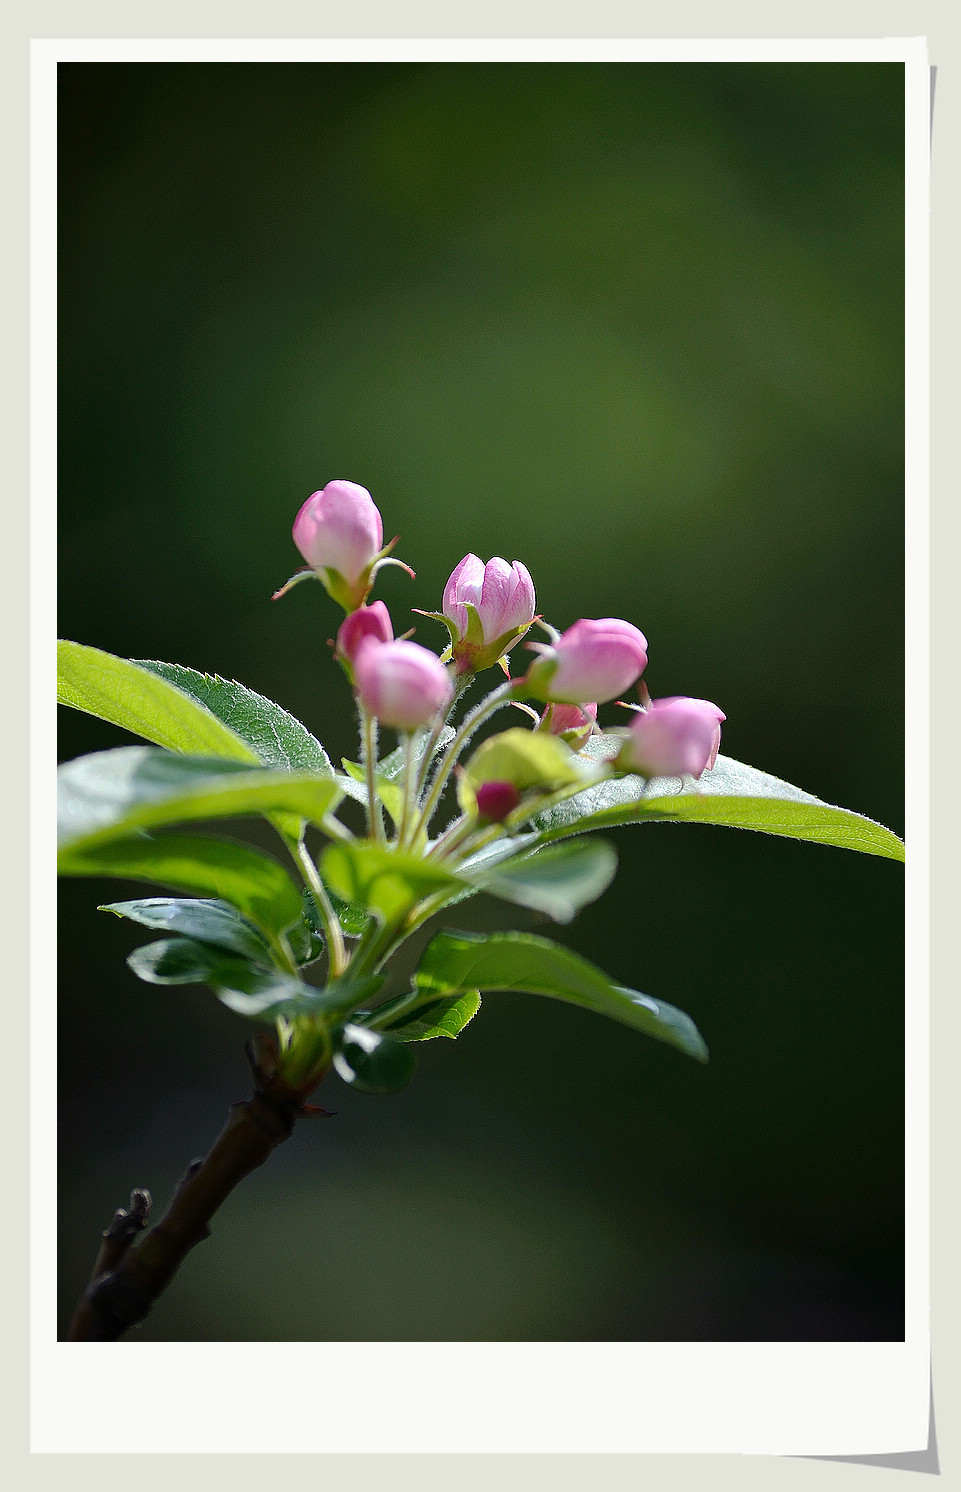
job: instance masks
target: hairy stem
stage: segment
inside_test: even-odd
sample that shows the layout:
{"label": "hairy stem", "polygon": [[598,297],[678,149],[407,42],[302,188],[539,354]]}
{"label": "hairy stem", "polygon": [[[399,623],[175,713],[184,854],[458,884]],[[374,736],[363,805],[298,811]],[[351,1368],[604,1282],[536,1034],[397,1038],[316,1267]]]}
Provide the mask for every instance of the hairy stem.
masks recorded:
{"label": "hairy stem", "polygon": [[361,743],[367,790],[367,814],[368,832],[376,842],[385,842],[385,832],[382,807],[376,788],[375,774],[376,770],[378,746],[377,723],[372,714],[358,701],[358,708],[361,720]]}
{"label": "hairy stem", "polygon": [[434,754],[441,736],[462,696],[472,684],[474,675],[468,674],[457,677],[455,684],[455,690],[450,704],[445,714],[436,721],[427,740],[420,764],[417,781],[416,794],[419,799],[425,788]]}
{"label": "hairy stem", "polygon": [[498,709],[512,702],[512,692],[515,686],[511,680],[493,691],[472,710],[465,717],[439,763],[417,824],[417,831],[422,829],[426,832],[452,769],[462,751],[474,733],[484,721]]}
{"label": "hairy stem", "polygon": [[415,736],[413,732],[404,732],[402,737],[404,760],[402,779],[403,800],[400,820],[397,830],[397,847],[400,851],[406,848],[408,836],[407,832],[412,812],[416,785],[417,767],[414,756],[414,746]]}
{"label": "hairy stem", "polygon": [[104,1237],[90,1283],[78,1303],[68,1334],[68,1340],[115,1340],[145,1318],[157,1298],[168,1285],[192,1248],[209,1236],[212,1217],[237,1184],[265,1161],[274,1148],[288,1138],[298,1117],[306,1112],[304,1094],[287,1089],[277,1070],[275,1049],[267,1038],[261,1036],[257,1053],[247,1047],[256,1084],[252,1098],[231,1106],[227,1123],[205,1159],[190,1164],[163,1218],[134,1245],[133,1239],[145,1226],[150,1203],[149,1192],[134,1192],[129,1211],[119,1210]]}
{"label": "hairy stem", "polygon": [[343,974],[348,962],[340,923],[312,858],[302,839],[297,845],[294,852],[304,878],[313,896],[315,903],[323,921],[328,945],[329,971],[332,979],[337,979]]}

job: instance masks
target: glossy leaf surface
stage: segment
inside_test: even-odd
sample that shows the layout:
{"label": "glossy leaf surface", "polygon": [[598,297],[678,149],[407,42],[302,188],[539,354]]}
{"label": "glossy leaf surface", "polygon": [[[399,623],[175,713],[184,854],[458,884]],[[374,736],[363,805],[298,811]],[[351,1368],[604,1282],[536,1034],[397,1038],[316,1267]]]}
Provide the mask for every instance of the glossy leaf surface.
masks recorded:
{"label": "glossy leaf surface", "polygon": [[343,1029],[340,1047],[334,1056],[334,1067],[343,1080],[359,1091],[371,1094],[385,1095],[399,1091],[410,1082],[416,1067],[416,1057],[403,1042],[358,1025],[347,1024]]}
{"label": "glossy leaf surface", "polygon": [[413,979],[420,988],[444,991],[475,989],[524,991],[555,998],[607,1016],[672,1045],[700,1061],[707,1060],[707,1049],[691,1018],[672,1006],[617,984],[593,964],[566,949],[530,934],[514,933],[481,934],[446,932],[436,935],[426,949]]}
{"label": "glossy leaf surface", "polygon": [[222,1003],[243,1016],[273,1018],[279,1014],[297,1014],[307,1008],[311,991],[293,978],[277,970],[269,970],[211,944],[184,937],[177,937],[147,944],[135,950],[126,961],[133,972],[146,982],[163,985],[200,983],[209,985]]}
{"label": "glossy leaf surface", "polygon": [[267,932],[279,933],[299,917],[302,899],[292,878],[281,864],[257,849],[232,841],[189,835],[165,835],[154,839],[142,834],[134,838],[68,847],[60,852],[59,872],[66,875],[126,877],[155,882],[176,890],[228,901]]}

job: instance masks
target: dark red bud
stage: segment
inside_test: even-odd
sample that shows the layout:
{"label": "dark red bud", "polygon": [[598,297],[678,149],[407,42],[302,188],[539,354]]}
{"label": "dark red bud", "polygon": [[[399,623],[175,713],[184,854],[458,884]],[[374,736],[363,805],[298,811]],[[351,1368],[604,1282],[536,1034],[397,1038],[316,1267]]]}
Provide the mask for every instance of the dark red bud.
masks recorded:
{"label": "dark red bud", "polygon": [[480,785],[476,792],[478,813],[481,818],[493,823],[502,822],[521,802],[521,794],[513,784],[507,781],[489,781]]}

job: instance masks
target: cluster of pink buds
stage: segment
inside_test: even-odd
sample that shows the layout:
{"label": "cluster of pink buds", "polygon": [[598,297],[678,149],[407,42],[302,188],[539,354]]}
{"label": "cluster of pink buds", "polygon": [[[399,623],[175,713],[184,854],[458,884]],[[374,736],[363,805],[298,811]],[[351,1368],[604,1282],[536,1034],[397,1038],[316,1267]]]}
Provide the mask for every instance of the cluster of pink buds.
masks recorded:
{"label": "cluster of pink buds", "polygon": [[[346,613],[334,647],[364,709],[383,724],[405,733],[438,724],[472,676],[499,663],[509,675],[507,655],[535,622],[535,586],[524,564],[495,557],[486,563],[471,552],[455,567],[444,589],[442,611],[421,613],[446,624],[451,642],[443,657],[405,638],[397,639],[384,602],[366,603],[377,572],[383,564],[402,564],[387,557],[394,543],[384,546],[382,518],[367,489],[348,481],[332,481],[307,499],[294,521],[293,538],[307,565],[278,595],[301,578],[315,573]],[[636,684],[648,663],[647,640],[635,626],[619,618],[580,619],[562,633],[541,623],[552,641],[526,644],[537,655],[524,676],[513,680],[513,698],[540,701],[545,707],[536,727],[578,751],[596,729],[598,704],[614,700]],[[645,704],[638,708],[613,765],[619,772],[698,778],[715,764],[724,714],[708,701],[676,697],[651,701],[641,685]],[[504,784],[487,783],[478,792],[479,811],[486,820],[498,821],[516,806],[517,792],[503,793]]]}

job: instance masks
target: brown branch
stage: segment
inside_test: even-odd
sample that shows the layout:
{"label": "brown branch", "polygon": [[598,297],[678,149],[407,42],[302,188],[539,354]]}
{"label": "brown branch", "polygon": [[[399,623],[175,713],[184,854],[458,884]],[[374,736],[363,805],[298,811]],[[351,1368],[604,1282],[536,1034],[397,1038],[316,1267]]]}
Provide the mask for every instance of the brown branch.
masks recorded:
{"label": "brown branch", "polygon": [[247,1049],[256,1084],[252,1099],[232,1105],[226,1125],[205,1159],[193,1161],[181,1180],[165,1215],[134,1247],[133,1240],[145,1227],[150,1203],[149,1192],[133,1191],[129,1210],[119,1209],[105,1233],[91,1279],[77,1306],[68,1333],[68,1340],[115,1340],[146,1316],[156,1299],[166,1287],[191,1249],[209,1236],[212,1216],[239,1182],[265,1161],[274,1148],[288,1138],[301,1114],[323,1112],[303,1103],[305,1093],[289,1090],[278,1075],[272,1042],[262,1035],[255,1048]]}

